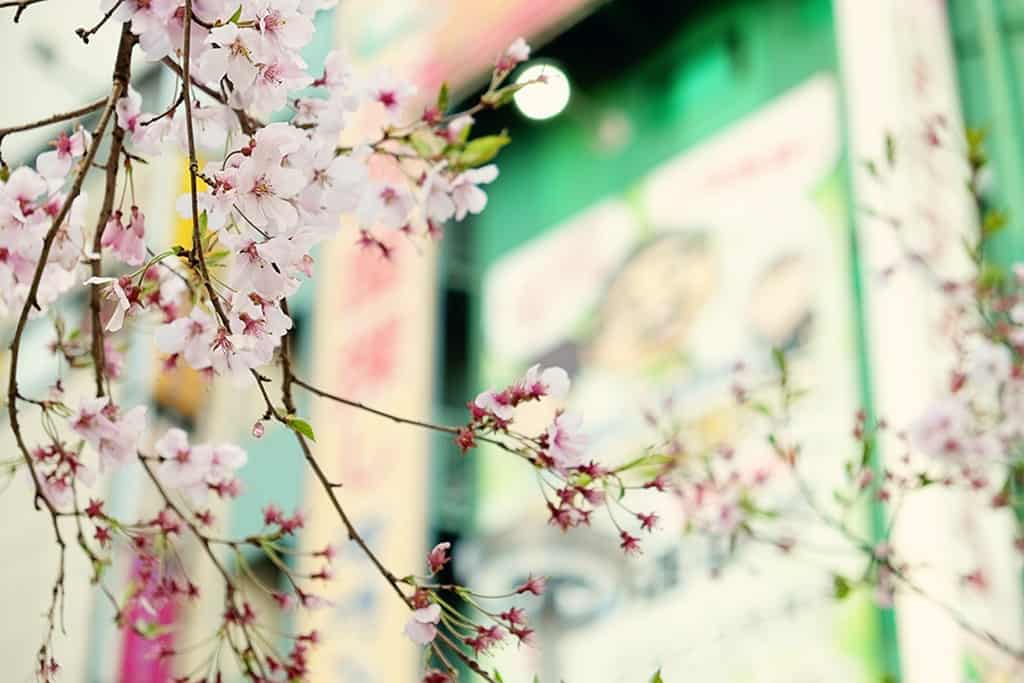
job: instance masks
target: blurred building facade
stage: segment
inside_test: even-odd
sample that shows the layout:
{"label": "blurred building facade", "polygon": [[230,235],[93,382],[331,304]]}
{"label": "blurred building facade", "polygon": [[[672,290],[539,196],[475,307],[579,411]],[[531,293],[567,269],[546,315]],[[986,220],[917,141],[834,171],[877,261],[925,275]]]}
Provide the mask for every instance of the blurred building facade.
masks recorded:
{"label": "blurred building facade", "polygon": [[[555,119],[534,124],[511,112],[481,119],[481,126],[509,129],[515,142],[500,158],[501,178],[489,188],[489,210],[475,221],[451,226],[438,254],[404,248],[391,263],[357,250],[344,236],[317,257],[321,280],[293,302],[300,372],[330,390],[400,413],[455,424],[465,421],[465,401],[483,387],[505,383],[535,362],[563,365],[574,377],[569,405],[587,416],[595,457],[611,457],[644,443],[643,412],[670,403],[711,443],[737,423],[727,400],[730,368],[738,358],[761,364],[772,345],[789,348],[803,373],[828,387],[800,419],[810,445],[847,432],[853,412],[863,405],[899,424],[937,384],[941,358],[928,354],[930,293],[907,277],[882,285],[876,275],[898,255],[884,226],[857,209],[867,205],[900,213],[954,241],[972,218],[951,158],[930,150],[926,135],[939,116],[951,141],[965,122],[991,131],[993,172],[986,192],[1011,215],[996,258],[1024,256],[1024,142],[1020,131],[1024,50],[1018,36],[1024,3],[1013,0],[735,0],[719,2],[343,0],[338,10],[322,14],[308,60],[315,65],[334,44],[347,47],[360,65],[388,64],[431,91],[444,82],[469,97],[502,47],[521,34],[539,46],[536,56],[565,70],[573,87],[569,107]],[[535,613],[544,648],[498,659],[506,680],[631,681],[660,666],[666,679],[751,682],[908,680],[914,683],[1015,680],[1020,674],[918,600],[879,610],[867,598],[832,604],[827,573],[769,554],[754,554],[713,581],[723,549],[678,538],[669,527],[638,561],[624,561],[604,528],[565,536],[550,532],[528,473],[489,452],[462,458],[453,443],[332,405],[306,403],[323,458],[341,482],[356,523],[390,566],[417,570],[429,545],[443,538],[457,544],[457,577],[482,588],[506,589],[532,570],[550,574],[552,590]],[[258,404],[207,389],[195,376],[163,374],[157,357],[128,358],[127,391],[140,400],[151,393],[158,422],[193,426],[211,438],[236,438],[249,450],[245,495],[217,513],[232,535],[253,532],[265,503],[304,508],[310,519],[303,544],[345,543],[331,512],[309,483],[288,433],[271,428],[260,441],[249,437]],[[330,635],[315,655],[322,682],[361,683],[414,680],[418,652],[401,634],[403,611],[357,555],[344,552],[327,608],[288,628],[316,626]],[[8,92],[63,83],[72,69],[84,73],[38,98],[5,98],[0,121],[14,123],[92,98],[106,87],[107,51],[96,45],[75,53],[51,35],[58,17],[45,3],[3,32],[11,55],[33,57],[5,75]],[[69,610],[67,681],[155,683],[169,678],[131,628],[118,630],[83,581]],[[9,518],[30,518],[1,532],[18,578],[4,584],[10,613],[34,615],[43,608],[52,559],[42,515],[30,516],[27,482],[19,481],[0,500]],[[987,528],[938,500],[904,512],[927,532],[903,540],[914,557],[955,571],[957,554],[980,544],[1000,553],[1013,528]],[[1019,564],[1009,555],[995,563],[993,599],[964,607],[1020,639]],[[186,240],[172,208],[187,166],[170,157],[149,170],[146,191],[168,212],[150,222],[170,240]],[[863,161],[883,156],[885,134],[895,135],[908,156],[888,193],[865,175]],[[20,621],[0,638],[13,669],[29,671],[37,633]],[[112,504],[124,511],[140,508],[139,481],[128,472],[113,483]],[[171,100],[175,81],[153,70],[144,95]],[[30,158],[45,140],[4,141],[9,158]],[[196,633],[217,614],[211,600],[188,618]],[[934,591],[959,603],[958,586],[937,580]],[[74,7],[88,26],[94,8]]]}

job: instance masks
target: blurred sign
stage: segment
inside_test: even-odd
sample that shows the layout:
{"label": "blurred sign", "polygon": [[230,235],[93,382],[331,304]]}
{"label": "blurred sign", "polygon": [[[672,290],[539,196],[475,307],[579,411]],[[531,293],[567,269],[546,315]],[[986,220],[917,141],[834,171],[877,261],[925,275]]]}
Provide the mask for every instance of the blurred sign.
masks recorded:
{"label": "blurred sign", "polygon": [[[423,415],[430,407],[434,329],[434,258],[404,242],[394,250],[391,260],[383,259],[378,251],[354,245],[351,231],[345,231],[325,248],[318,270],[320,276],[315,319],[315,352],[312,382],[325,390],[405,416]],[[344,483],[337,492],[350,517],[371,548],[397,576],[423,571],[426,551],[429,437],[423,430],[399,425],[375,415],[317,398],[310,418],[318,440],[312,448],[331,480]],[[410,612],[348,537],[333,508],[317,482],[310,477],[305,505],[309,521],[302,540],[309,549],[322,549],[329,541],[339,548],[335,579],[324,586],[329,607],[305,615],[299,629],[317,628],[326,636],[312,652],[314,681],[338,683],[386,683],[417,680],[419,650],[402,633]]]}
{"label": "blurred sign", "polygon": [[[661,166],[620,198],[611,197],[502,258],[484,278],[487,384],[500,386],[531,363],[560,364],[574,375],[570,407],[583,413],[593,458],[608,464],[630,457],[656,438],[644,423],[644,412],[672,399],[673,415],[689,420],[706,446],[735,436],[739,419],[730,391],[733,364],[767,365],[772,346],[789,349],[795,369],[813,388],[796,428],[810,452],[826,445],[829,435],[848,432],[857,403],[852,346],[846,199],[841,183],[838,90],[833,75],[821,75],[808,81],[717,136]],[[661,512],[667,528],[645,540],[645,556],[630,567],[644,581],[628,586],[614,611],[580,629],[565,623],[537,664],[542,679],[628,681],[661,665],[668,680],[860,683],[870,680],[866,638],[850,638],[848,633],[867,630],[870,610],[851,602],[838,609],[830,601],[829,575],[818,566],[780,556],[775,548],[753,546],[715,579],[723,550],[698,539],[679,540],[683,512],[669,503]],[[481,522],[489,533],[502,536],[510,525],[542,532],[545,519],[532,472],[507,458],[484,458]],[[841,475],[840,461],[818,458],[819,468],[804,474],[819,483]],[[500,663],[504,674],[523,678],[512,661]],[[739,448],[758,456],[766,447],[760,443]],[[608,528],[605,543],[614,547],[614,529]],[[594,514],[594,529],[601,532],[600,515]],[[581,565],[578,572],[588,577],[594,570]],[[795,656],[791,644],[801,643],[801,656]]]}
{"label": "blurred sign", "polygon": [[585,10],[595,0],[346,0],[337,9],[339,45],[347,48],[357,62],[374,68],[389,67],[404,76],[410,78],[426,91],[435,91],[445,80],[456,90],[467,87],[473,79],[487,72],[504,49],[518,36],[535,39],[555,30],[556,25]]}

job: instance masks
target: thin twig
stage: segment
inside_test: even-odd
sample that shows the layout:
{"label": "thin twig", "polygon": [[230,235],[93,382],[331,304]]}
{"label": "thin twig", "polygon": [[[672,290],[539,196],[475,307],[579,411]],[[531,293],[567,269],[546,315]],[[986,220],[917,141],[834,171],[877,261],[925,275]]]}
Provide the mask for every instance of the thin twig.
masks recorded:
{"label": "thin twig", "polygon": [[15,7],[18,7],[13,18],[14,23],[19,23],[22,14],[28,6],[47,1],[45,0],[11,0],[4,2],[0,2],[0,9]]}
{"label": "thin twig", "polygon": [[[21,346],[28,317],[33,307],[38,308],[36,297],[52,245],[74,202],[78,197],[114,111],[116,103],[127,87],[127,81],[124,72],[115,67],[111,92],[107,99],[89,147],[71,188],[61,208],[44,237],[36,268],[19,317],[12,342],[7,396],[9,423],[18,448],[29,469],[35,489],[35,504],[38,510],[41,501],[49,512],[60,555],[59,573],[53,591],[53,597],[49,614],[51,639],[57,598],[63,593],[64,571],[66,544],[61,531],[55,506],[43,492],[42,484],[24,439],[18,417],[18,368]],[[121,64],[135,42],[120,43],[115,64]],[[46,647],[45,643],[40,651],[41,657]]]}
{"label": "thin twig", "polygon": [[[237,109],[231,108],[238,119],[244,133],[251,136],[257,129],[266,125],[261,121],[251,116],[241,109]],[[230,107],[228,99],[225,95],[208,85],[190,78],[190,84],[204,93],[211,97],[219,103]],[[183,78],[184,68],[169,57],[166,57],[160,61],[175,73],[179,78]]]}
{"label": "thin twig", "polygon": [[318,388],[292,375],[290,382],[295,384],[318,396],[388,419],[396,423],[416,426],[434,431],[451,434],[458,434],[461,429],[457,427],[437,424],[402,417],[377,408],[372,407],[358,401],[333,394]]}
{"label": "thin twig", "polygon": [[103,16],[97,24],[90,29],[80,28],[76,29],[75,33],[85,44],[89,44],[89,39],[108,21],[116,10],[123,4],[124,0],[118,0]]}
{"label": "thin twig", "polygon": [[[37,121],[5,128],[0,128],[0,144],[7,135],[47,126],[80,117],[101,109],[107,102],[109,98],[103,98],[92,103],[71,111],[53,115]],[[2,158],[2,154],[0,154],[0,165],[7,166]]]}

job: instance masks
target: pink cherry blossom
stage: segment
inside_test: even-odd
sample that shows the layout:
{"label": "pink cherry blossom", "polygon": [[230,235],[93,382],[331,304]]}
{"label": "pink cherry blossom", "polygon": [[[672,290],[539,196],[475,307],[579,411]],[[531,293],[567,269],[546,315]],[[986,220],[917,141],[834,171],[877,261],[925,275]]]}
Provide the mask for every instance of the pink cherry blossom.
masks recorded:
{"label": "pink cherry blossom", "polygon": [[492,390],[486,390],[478,395],[474,401],[474,405],[484,411],[491,414],[500,419],[506,421],[512,418],[514,411],[514,407],[507,392],[496,392]]}
{"label": "pink cherry blossom", "polygon": [[497,165],[491,164],[479,168],[466,170],[452,181],[452,199],[456,206],[455,220],[462,220],[468,214],[478,214],[483,211],[487,203],[487,194],[477,186],[492,182],[498,177]]}
{"label": "pink cherry blossom", "polygon": [[548,446],[548,453],[554,461],[556,466],[562,469],[569,469],[583,464],[584,460],[583,450],[586,445],[586,439],[580,432],[582,425],[582,417],[572,413],[559,413],[546,431]]}
{"label": "pink cherry blossom", "polygon": [[509,71],[522,62],[527,60],[530,55],[530,47],[522,37],[518,37],[510,44],[499,58],[496,65],[497,71]]}
{"label": "pink cherry blossom", "polygon": [[196,369],[203,369],[211,366],[211,347],[217,332],[217,326],[212,316],[200,307],[196,305],[187,317],[177,319],[171,323],[158,327],[155,333],[156,346],[163,353],[174,356],[180,354],[189,365]]}
{"label": "pink cherry blossom", "polygon": [[91,135],[83,128],[79,127],[71,136],[62,132],[53,143],[55,150],[42,153],[36,158],[36,168],[40,175],[59,186],[71,170],[73,162],[84,155],[86,149],[91,142]]}
{"label": "pink cherry blossom", "polygon": [[568,395],[570,384],[568,373],[561,367],[551,367],[541,370],[541,365],[537,364],[528,369],[520,384],[523,390],[532,397],[538,398],[547,396],[556,399],[563,399]]}
{"label": "pink cherry blossom", "polygon": [[441,607],[437,604],[432,604],[428,606],[414,610],[411,618],[406,624],[404,632],[413,642],[419,645],[427,645],[433,641],[437,634],[437,628],[441,615]]}
{"label": "pink cherry blossom", "polygon": [[126,315],[132,310],[133,306],[126,293],[124,288],[128,283],[124,279],[107,277],[90,277],[83,284],[104,287],[103,297],[114,302],[114,309],[105,326],[106,331],[115,332],[122,328]]}
{"label": "pink cherry blossom", "polygon": [[141,95],[133,88],[129,88],[127,95],[119,99],[116,104],[116,112],[118,125],[130,134],[134,135],[140,128],[142,113],[141,109],[142,101]]}
{"label": "pink cherry blossom", "polygon": [[123,222],[123,215],[121,211],[117,210],[113,212],[105,227],[101,244],[111,249],[125,263],[132,266],[142,265],[145,261],[145,218],[136,205],[131,207],[131,218],[127,226]]}

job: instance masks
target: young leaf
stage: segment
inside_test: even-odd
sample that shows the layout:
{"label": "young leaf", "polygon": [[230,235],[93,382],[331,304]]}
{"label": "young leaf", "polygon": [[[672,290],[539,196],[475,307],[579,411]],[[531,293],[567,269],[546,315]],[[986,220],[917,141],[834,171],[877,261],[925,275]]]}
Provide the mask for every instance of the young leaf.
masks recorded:
{"label": "young leaf", "polygon": [[311,425],[303,419],[295,417],[290,417],[287,422],[288,427],[294,431],[314,441],[316,440]]}
{"label": "young leaf", "polygon": [[485,164],[494,158],[500,150],[511,141],[510,137],[504,133],[496,135],[484,136],[470,141],[462,152],[458,155],[457,164],[463,167],[475,167]]}
{"label": "young leaf", "polygon": [[895,140],[890,133],[886,133],[885,140],[885,149],[886,159],[890,167],[894,165],[896,157],[896,145]]}
{"label": "young leaf", "polygon": [[996,233],[1006,226],[1007,222],[1007,217],[1005,213],[1001,211],[992,209],[985,214],[982,227],[982,232],[986,237]]}
{"label": "young leaf", "polygon": [[447,82],[443,82],[440,88],[436,104],[438,111],[443,115],[447,110],[449,103],[449,87]]}
{"label": "young leaf", "polygon": [[228,21],[228,23],[233,23],[237,24],[240,20],[242,12],[242,4],[237,9],[233,14]]}
{"label": "young leaf", "polygon": [[848,579],[838,574],[833,576],[833,592],[836,599],[841,600],[845,599],[852,591],[852,587]]}
{"label": "young leaf", "polygon": [[660,669],[654,673],[649,682],[650,683],[664,683],[663,679],[661,675],[661,671]]}

